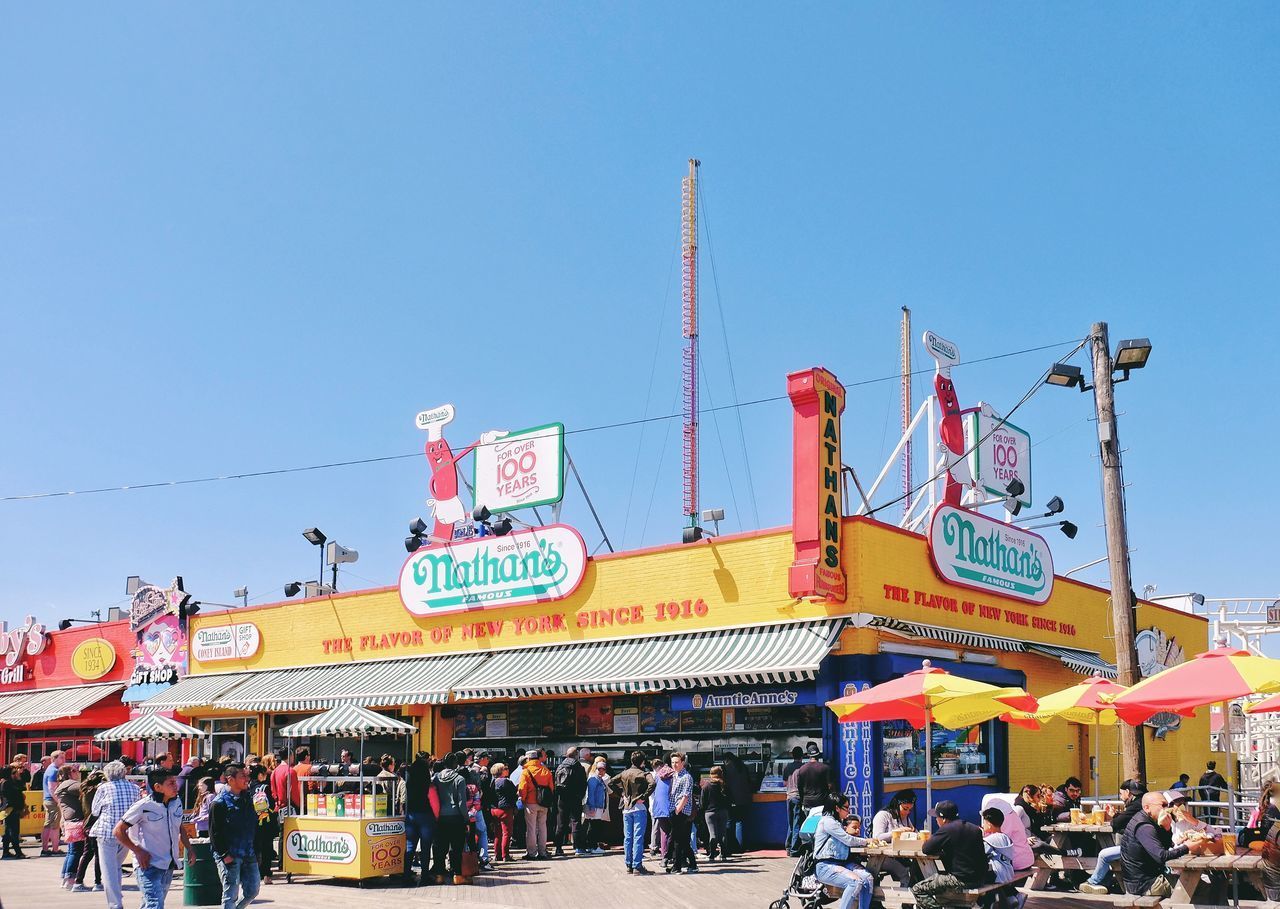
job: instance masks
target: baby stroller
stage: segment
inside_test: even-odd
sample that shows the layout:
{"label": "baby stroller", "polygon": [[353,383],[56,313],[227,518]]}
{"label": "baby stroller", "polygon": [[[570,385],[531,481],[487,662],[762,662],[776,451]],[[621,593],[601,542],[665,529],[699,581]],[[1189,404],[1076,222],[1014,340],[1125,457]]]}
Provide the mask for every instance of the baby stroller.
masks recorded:
{"label": "baby stroller", "polygon": [[771,903],[769,909],[790,909],[789,898],[794,897],[798,899],[801,909],[815,909],[828,903],[834,902],[836,898],[828,895],[825,886],[817,881],[814,874],[816,863],[813,856],[813,832],[806,832],[802,829],[798,837],[799,854],[791,876],[788,888],[780,898]]}

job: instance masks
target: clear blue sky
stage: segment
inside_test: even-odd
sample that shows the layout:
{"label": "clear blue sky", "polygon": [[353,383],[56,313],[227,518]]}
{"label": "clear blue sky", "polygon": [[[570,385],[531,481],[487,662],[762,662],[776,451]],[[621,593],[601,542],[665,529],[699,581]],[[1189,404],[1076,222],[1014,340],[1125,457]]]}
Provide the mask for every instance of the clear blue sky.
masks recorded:
{"label": "clear blue sky", "polygon": [[[689,155],[701,158],[713,256],[703,255],[705,402],[732,400],[722,328],[727,329],[740,401],[781,394],[787,370],[824,363],[848,383],[897,373],[900,306],[974,358],[1084,337],[1092,320],[1108,320],[1115,338],[1149,335],[1156,346],[1149,368],[1119,389],[1137,586],[1220,595],[1280,595],[1269,489],[1277,440],[1270,378],[1280,267],[1280,12],[1271,4],[332,4],[137,4],[108,8],[11,3],[0,34],[0,174],[0,300],[4,305],[1,495],[134,484],[420,451],[414,412],[450,400],[459,411],[449,437],[462,444],[483,430],[561,420],[572,430],[672,411],[679,375],[677,242],[679,186]],[[427,465],[423,459],[195,486],[0,503],[1,619],[34,613],[50,622],[122,601],[126,575],[184,578],[200,599],[224,602],[244,583],[259,602],[315,572],[316,553],[299,532],[313,524],[362,554],[343,588],[394,582],[407,520],[425,512]],[[679,538],[679,424],[572,434],[569,445],[616,544],[631,547]],[[781,525],[789,516],[789,410],[776,402],[741,409],[755,495],[748,489],[736,416],[704,419],[704,503],[729,509],[728,529]],[[1097,466],[1089,396],[1045,388],[1017,416],[1036,437],[1037,496],[1063,495],[1080,537],[1054,541],[1060,570],[1103,555]],[[897,383],[850,389],[845,459],[872,476],[896,438]],[[1049,350],[956,370],[961,401],[1011,407],[1055,355]],[[598,542],[576,491],[564,515]]]}

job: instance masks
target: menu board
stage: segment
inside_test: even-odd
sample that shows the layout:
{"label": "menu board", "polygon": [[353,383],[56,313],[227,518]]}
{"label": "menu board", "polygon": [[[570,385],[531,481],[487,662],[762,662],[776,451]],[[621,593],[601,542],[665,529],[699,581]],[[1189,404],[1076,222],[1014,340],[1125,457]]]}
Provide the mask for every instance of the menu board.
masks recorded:
{"label": "menu board", "polygon": [[611,734],[613,730],[613,698],[594,698],[579,701],[577,713],[577,731],[579,735],[590,735]]}
{"label": "menu board", "polygon": [[722,710],[709,710],[683,711],[680,715],[680,727],[682,732],[719,732],[723,731],[724,716]]}
{"label": "menu board", "polygon": [[483,707],[475,706],[460,707],[454,721],[453,737],[458,738],[466,738],[481,737],[485,735],[485,715]]}
{"label": "menu board", "polygon": [[508,734],[513,737],[541,737],[544,733],[544,725],[545,703],[537,701],[529,702],[512,702],[507,706]]}
{"label": "menu board", "polygon": [[546,713],[544,719],[544,734],[551,737],[573,737],[576,733],[576,702],[572,700],[555,700],[545,703]]}
{"label": "menu board", "polygon": [[640,730],[645,733],[651,733],[678,732],[680,728],[680,713],[671,709],[671,699],[669,695],[655,695],[642,698],[640,709]]}
{"label": "menu board", "polygon": [[639,700],[635,698],[615,698],[613,706],[613,722],[612,731],[616,734],[635,734],[639,732]]}
{"label": "menu board", "polygon": [[507,708],[490,708],[485,711],[485,738],[505,738],[508,734]]}

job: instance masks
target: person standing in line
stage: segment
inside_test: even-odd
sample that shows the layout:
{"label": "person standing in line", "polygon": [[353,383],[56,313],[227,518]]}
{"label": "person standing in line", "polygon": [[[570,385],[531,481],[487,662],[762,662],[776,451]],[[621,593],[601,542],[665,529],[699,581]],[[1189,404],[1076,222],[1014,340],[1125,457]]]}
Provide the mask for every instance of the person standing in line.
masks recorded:
{"label": "person standing in line", "polygon": [[74,887],[76,871],[85,847],[84,815],[81,800],[79,769],[75,764],[65,764],[57,771],[57,782],[54,794],[59,806],[61,821],[61,836],[67,847],[62,869],[62,887],[69,891]]}
{"label": "person standing in line", "polygon": [[758,782],[754,774],[737,753],[725,753],[722,770],[725,788],[729,798],[729,823],[726,836],[720,848],[722,858],[726,858],[731,854],[742,854],[746,852],[746,831],[745,824],[758,787]]}
{"label": "person standing in line", "polygon": [[578,758],[578,748],[570,747],[555,772],[555,785],[558,808],[554,840],[554,853],[556,857],[563,857],[565,844],[571,842],[576,852],[583,847],[583,838],[579,828],[582,824],[583,804],[587,793],[588,779]]}
{"label": "person standing in line", "polygon": [[619,797],[619,806],[622,813],[624,859],[628,873],[645,874],[650,873],[643,865],[646,837],[646,826],[648,819],[648,803],[655,790],[655,781],[653,775],[644,769],[644,754],[638,750],[631,753],[629,767],[611,781],[610,787]]}
{"label": "person standing in line", "polygon": [[233,763],[226,768],[225,779],[227,787],[213,802],[210,815],[210,842],[222,888],[222,909],[245,909],[258,894],[261,882],[259,863],[255,848],[259,818],[248,790],[249,784],[248,772],[243,764]]}
{"label": "person standing in line", "polygon": [[608,797],[611,779],[607,771],[607,760],[602,756],[596,758],[588,782],[585,807],[583,813],[588,828],[584,836],[587,854],[604,854],[609,820]]}
{"label": "person standing in line", "polygon": [[0,767],[0,800],[6,804],[8,811],[4,820],[3,849],[3,859],[13,858],[20,859],[26,858],[21,849],[20,822],[27,810],[26,801],[26,787],[18,777],[14,766]]}
{"label": "person standing in line", "polygon": [[516,788],[507,775],[506,764],[498,763],[492,767],[492,782],[489,793],[490,803],[490,815],[495,823],[493,842],[494,846],[494,860],[501,862],[507,862],[511,860],[510,850],[518,797]]}
{"label": "person standing in line", "polygon": [[271,794],[269,777],[270,771],[265,762],[249,766],[250,797],[257,819],[254,848],[258,858],[259,876],[262,884],[273,884],[274,843],[279,827],[277,807]]}
{"label": "person standing in line", "polygon": [[[134,803],[115,826],[114,833],[119,844],[134,854],[139,884],[143,899],[141,909],[164,909],[166,899],[178,861],[179,849],[186,851],[190,860],[190,844],[182,824],[182,807],[179,799],[177,775],[172,769],[154,769],[147,775],[151,797]],[[131,835],[130,830],[135,830],[139,838],[135,840]]]}
{"label": "person standing in line", "polygon": [[653,772],[655,787],[651,802],[651,812],[654,824],[654,844],[653,855],[662,857],[664,863],[668,862],[671,827],[670,821],[671,807],[670,784],[675,772],[667,761],[660,757],[655,758]]}
{"label": "person standing in line", "polygon": [[61,821],[59,804],[55,796],[55,791],[58,784],[57,773],[65,763],[64,751],[56,750],[49,756],[50,762],[44,769],[41,781],[45,814],[45,820],[41,835],[41,855],[61,855],[59,835]]}
{"label": "person standing in line", "polygon": [[553,773],[541,764],[542,753],[534,750],[526,762],[519,786],[520,797],[523,802],[526,825],[526,860],[551,858],[547,848],[547,812],[555,793]]}
{"label": "person standing in line", "polygon": [[[92,813],[92,807],[96,791],[105,778],[100,770],[93,770],[80,785],[80,809],[84,820],[83,829],[85,833],[84,847],[76,869],[73,892],[87,892],[92,889],[102,890],[102,878],[100,864],[98,858],[98,838],[89,835],[89,831],[96,822],[96,817]],[[90,862],[93,866],[95,875],[95,888],[86,887],[84,882]]]}
{"label": "person standing in line", "polygon": [[666,870],[670,873],[695,873],[698,869],[696,859],[691,846],[692,826],[692,817],[694,798],[692,777],[688,771],[684,753],[676,751],[671,754],[673,775],[670,786],[670,800],[671,806],[669,848],[670,863]]}
{"label": "person standing in line", "polygon": [[[403,803],[405,812],[406,834],[406,847],[403,878],[406,884],[425,883],[430,880],[429,865],[436,823],[436,818],[430,804],[431,777],[432,773],[430,755],[424,751],[418,751],[407,769],[404,785]],[[413,869],[414,851],[420,851],[424,865],[421,878],[416,878]]]}
{"label": "person standing in line", "polygon": [[785,766],[782,774],[785,784],[788,825],[788,830],[784,844],[784,848],[789,856],[795,857],[799,855],[797,849],[799,828],[803,820],[799,795],[794,776],[795,772],[803,766],[804,750],[796,745],[791,751],[792,761]]}
{"label": "person standing in line", "polygon": [[701,805],[708,831],[707,854],[707,862],[713,862],[718,855],[723,859],[728,857],[728,843],[731,799],[725,782],[723,769],[718,765],[711,768],[706,779],[701,782]]}
{"label": "person standing in line", "polygon": [[121,761],[111,761],[102,768],[105,780],[95,794],[91,812],[97,819],[89,832],[97,841],[104,879],[107,909],[123,909],[122,886],[122,870],[126,849],[115,837],[115,829],[128,810],[143,797],[137,786],[126,778],[126,765]]}
{"label": "person standing in line", "polygon": [[462,872],[462,858],[467,818],[467,779],[459,770],[459,763],[455,753],[447,753],[439,764],[434,779],[440,807],[432,846],[435,881],[441,884],[445,883],[447,876],[445,861],[447,857],[454,885],[468,882]]}
{"label": "person standing in line", "polygon": [[815,743],[810,742],[806,751],[808,761],[796,771],[796,780],[798,793],[801,802],[802,814],[807,815],[813,808],[825,805],[828,798],[840,790],[836,775],[831,767],[823,762],[821,752]]}

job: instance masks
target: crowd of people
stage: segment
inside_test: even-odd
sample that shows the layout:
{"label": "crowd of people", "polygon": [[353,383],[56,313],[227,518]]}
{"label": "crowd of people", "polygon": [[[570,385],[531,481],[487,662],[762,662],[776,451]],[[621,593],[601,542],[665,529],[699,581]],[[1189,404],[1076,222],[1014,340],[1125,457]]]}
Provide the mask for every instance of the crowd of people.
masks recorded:
{"label": "crowd of people", "polygon": [[127,756],[95,770],[69,762],[57,751],[35,764],[21,754],[0,770],[0,811],[4,812],[4,858],[24,858],[19,832],[29,791],[41,791],[45,813],[40,855],[60,857],[60,884],[72,892],[105,891],[108,909],[122,909],[122,880],[133,875],[142,896],[142,909],[162,909],[176,869],[191,857],[189,833],[208,839],[221,882],[224,908],[245,909],[273,879],[283,819],[302,812],[308,788],[317,786],[316,778],[339,777],[325,784],[341,791],[360,786],[350,778],[375,779],[392,795],[407,825],[403,884],[462,884],[504,862],[545,860],[573,855],[602,855],[615,845],[614,822],[620,820],[625,873],[650,874],[646,859],[670,873],[696,873],[700,860],[724,861],[744,850],[746,813],[758,783],[743,762],[732,755],[696,781],[681,751],[652,757],[635,750],[621,770],[586,748],[570,748],[557,763],[535,748],[508,764],[493,761],[489,752],[468,749],[436,756],[421,751],[406,764],[388,755],[358,763],[344,750],[337,764],[313,764],[309,748],[301,747],[236,761],[228,757],[207,762],[195,756],[179,767],[171,754],[162,753],[142,766]]}

